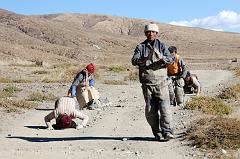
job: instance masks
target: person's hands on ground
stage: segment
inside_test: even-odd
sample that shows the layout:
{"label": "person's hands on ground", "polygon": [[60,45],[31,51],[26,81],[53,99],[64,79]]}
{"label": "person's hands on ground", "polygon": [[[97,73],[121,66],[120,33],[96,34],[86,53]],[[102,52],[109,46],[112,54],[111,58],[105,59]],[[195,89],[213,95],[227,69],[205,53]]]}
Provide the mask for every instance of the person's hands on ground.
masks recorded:
{"label": "person's hands on ground", "polygon": [[75,128],[78,130],[79,130],[83,128],[83,125],[79,125]]}
{"label": "person's hands on ground", "polygon": [[53,130],[55,129],[51,126],[46,128],[49,130]]}

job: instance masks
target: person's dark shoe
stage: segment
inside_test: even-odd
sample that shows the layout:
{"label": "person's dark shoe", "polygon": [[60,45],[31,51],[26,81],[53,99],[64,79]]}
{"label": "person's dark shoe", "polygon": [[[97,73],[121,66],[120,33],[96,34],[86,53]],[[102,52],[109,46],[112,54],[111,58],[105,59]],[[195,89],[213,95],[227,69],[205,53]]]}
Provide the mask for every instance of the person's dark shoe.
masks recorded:
{"label": "person's dark shoe", "polygon": [[165,139],[162,134],[163,133],[159,133],[155,134],[155,140],[158,141],[164,141]]}
{"label": "person's dark shoe", "polygon": [[94,110],[98,108],[99,108],[100,104],[101,103],[97,100],[95,101],[94,99],[93,101],[88,107],[89,110]]}
{"label": "person's dark shoe", "polygon": [[174,138],[174,135],[172,133],[168,132],[164,135],[164,139],[168,141],[169,140]]}

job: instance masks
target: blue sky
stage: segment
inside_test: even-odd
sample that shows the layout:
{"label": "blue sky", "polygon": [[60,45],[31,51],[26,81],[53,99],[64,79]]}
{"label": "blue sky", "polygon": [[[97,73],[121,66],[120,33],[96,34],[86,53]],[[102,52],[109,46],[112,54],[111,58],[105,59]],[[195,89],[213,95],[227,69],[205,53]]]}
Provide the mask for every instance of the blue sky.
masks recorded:
{"label": "blue sky", "polygon": [[153,0],[149,1],[145,0],[5,0],[0,2],[0,8],[15,12],[15,13],[28,15],[39,14],[66,13],[83,13],[104,14],[116,16],[123,16],[133,18],[147,19],[163,23],[186,26],[194,27],[198,27],[216,30],[221,31],[240,32],[240,0],[197,0],[199,1],[191,0]]}

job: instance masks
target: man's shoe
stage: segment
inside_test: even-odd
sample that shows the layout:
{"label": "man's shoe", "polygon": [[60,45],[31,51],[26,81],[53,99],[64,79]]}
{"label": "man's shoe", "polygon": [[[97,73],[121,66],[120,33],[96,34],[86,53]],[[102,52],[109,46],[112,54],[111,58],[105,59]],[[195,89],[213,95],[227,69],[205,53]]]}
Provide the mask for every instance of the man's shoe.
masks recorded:
{"label": "man's shoe", "polygon": [[178,104],[179,107],[183,107],[185,106],[181,103],[182,104]]}
{"label": "man's shoe", "polygon": [[165,134],[165,140],[169,140],[174,138],[174,135],[172,133],[168,132]]}
{"label": "man's shoe", "polygon": [[165,139],[162,134],[163,133],[157,133],[155,136],[155,140],[158,141],[163,141]]}

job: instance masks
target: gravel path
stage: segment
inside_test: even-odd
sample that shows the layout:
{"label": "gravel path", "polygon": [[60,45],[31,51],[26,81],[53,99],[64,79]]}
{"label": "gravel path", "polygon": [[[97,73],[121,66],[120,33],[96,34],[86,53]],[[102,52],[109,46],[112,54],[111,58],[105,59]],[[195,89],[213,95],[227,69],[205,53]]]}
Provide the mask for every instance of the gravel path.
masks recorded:
{"label": "gravel path", "polygon": [[[17,158],[31,159],[34,158],[69,158],[94,159],[96,158],[111,159],[115,158],[120,159],[144,159],[148,158],[159,159],[174,159],[203,158],[204,154],[196,150],[195,147],[189,146],[188,143],[182,136],[193,115],[191,111],[176,107],[172,107],[173,117],[173,121],[175,129],[176,138],[167,142],[157,142],[153,140],[150,128],[145,119],[144,112],[144,100],[139,82],[130,82],[129,85],[125,85],[117,86],[98,84],[97,87],[103,97],[107,97],[112,102],[111,106],[105,107],[100,110],[84,110],[83,112],[90,116],[89,126],[87,128],[80,130],[71,129],[50,131],[45,129],[45,125],[43,119],[46,114],[53,108],[53,103],[43,103],[40,110],[30,110],[23,114],[7,114],[1,113],[4,118],[0,127],[0,138],[1,142],[0,149],[0,158],[10,159]],[[213,94],[225,83],[233,77],[232,73],[227,71],[215,70],[208,71],[204,70],[192,71],[197,74],[203,86],[203,94],[209,95]],[[62,88],[63,92],[67,88]],[[9,119],[7,121],[5,117]]]}

